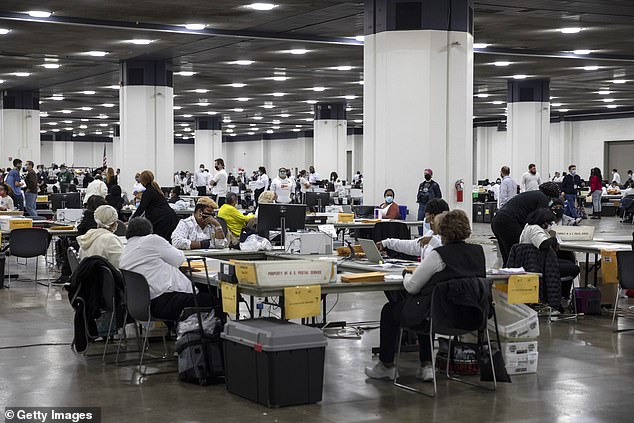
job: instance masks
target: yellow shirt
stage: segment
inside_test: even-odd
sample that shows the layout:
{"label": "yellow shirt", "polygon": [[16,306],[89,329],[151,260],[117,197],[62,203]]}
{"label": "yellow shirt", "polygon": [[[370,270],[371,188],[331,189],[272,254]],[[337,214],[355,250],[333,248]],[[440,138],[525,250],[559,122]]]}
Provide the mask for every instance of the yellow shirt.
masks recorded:
{"label": "yellow shirt", "polygon": [[226,221],[227,227],[236,237],[240,236],[242,230],[245,226],[248,221],[255,216],[251,214],[245,216],[236,208],[228,204],[223,204],[220,208],[218,212],[218,216],[222,218]]}

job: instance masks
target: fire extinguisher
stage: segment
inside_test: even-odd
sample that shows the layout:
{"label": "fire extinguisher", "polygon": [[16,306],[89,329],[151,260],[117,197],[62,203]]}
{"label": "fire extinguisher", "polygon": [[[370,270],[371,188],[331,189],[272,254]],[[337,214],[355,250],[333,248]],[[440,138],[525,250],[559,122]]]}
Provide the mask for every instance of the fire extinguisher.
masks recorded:
{"label": "fire extinguisher", "polygon": [[456,201],[460,203],[464,201],[464,181],[462,179],[455,181],[456,197]]}

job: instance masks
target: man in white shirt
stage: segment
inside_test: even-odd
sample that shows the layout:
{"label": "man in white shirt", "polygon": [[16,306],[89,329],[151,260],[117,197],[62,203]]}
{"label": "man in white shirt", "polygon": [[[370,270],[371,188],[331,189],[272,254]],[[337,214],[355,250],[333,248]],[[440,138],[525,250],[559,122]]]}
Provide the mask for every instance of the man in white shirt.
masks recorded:
{"label": "man in white shirt", "polygon": [[559,172],[555,172],[554,176],[552,180],[552,182],[559,183],[563,182],[563,177]]}
{"label": "man in white shirt", "polygon": [[224,162],[222,158],[215,159],[215,168],[217,172],[211,179],[210,183],[212,186],[212,195],[213,198],[217,203],[220,208],[226,202],[227,188],[227,182],[228,176],[226,171]]}
{"label": "man in white shirt", "polygon": [[311,165],[309,168],[309,182],[312,186],[313,185],[317,184],[321,180],[319,175],[315,170],[314,166]]}
{"label": "man in white shirt", "polygon": [[423,236],[412,240],[405,240],[389,238],[383,241],[377,242],[377,248],[381,251],[389,249],[399,253],[405,254],[410,256],[419,257],[423,260],[429,252],[442,245],[440,237],[436,232],[435,221],[436,216],[449,211],[449,207],[445,200],[438,198],[433,198],[427,204],[425,210],[425,222],[430,224],[431,229],[425,232]]}
{"label": "man in white shirt", "polygon": [[510,168],[507,166],[503,166],[501,169],[501,175],[502,179],[499,190],[498,199],[498,209],[503,207],[507,202],[517,194],[517,185],[514,180],[510,176]]}
{"label": "man in white shirt", "polygon": [[[150,310],[153,317],[165,320],[177,320],[184,308],[195,306],[191,281],[179,270],[179,266],[185,261],[185,254],[171,245],[163,238],[152,233],[153,229],[150,221],[142,216],[130,220],[126,234],[128,241],[119,260],[119,268],[144,275],[149,285],[151,303]],[[213,304],[210,294],[201,290],[197,294],[198,306],[203,307],[209,307]]]}
{"label": "man in white shirt", "polygon": [[612,172],[612,181],[617,183],[617,185],[621,185],[621,179],[620,175],[617,170],[618,169],[613,169]]}
{"label": "man in white shirt", "polygon": [[86,204],[91,195],[98,195],[105,198],[108,193],[108,189],[106,185],[102,180],[101,174],[97,174],[94,180],[87,186],[83,202]]}
{"label": "man in white shirt", "polygon": [[279,170],[278,176],[272,180],[270,190],[276,194],[278,203],[287,204],[291,202],[291,193],[293,189],[293,184],[288,178],[286,169],[282,167]]}
{"label": "man in white shirt", "polygon": [[528,172],[523,175],[520,184],[520,188],[521,192],[534,191],[538,190],[542,182],[541,177],[537,172],[535,164],[529,164],[528,168]]}
{"label": "man in white shirt", "polygon": [[181,250],[215,248],[220,249],[229,247],[220,223],[213,217],[214,205],[207,196],[209,203],[200,200],[196,205],[193,216],[180,220],[171,237],[171,241],[173,246]]}
{"label": "man in white shirt", "polygon": [[205,168],[204,164],[200,164],[199,169],[195,172],[194,177],[194,186],[196,187],[199,196],[203,196],[207,195],[207,187],[209,183],[209,173],[205,172]]}

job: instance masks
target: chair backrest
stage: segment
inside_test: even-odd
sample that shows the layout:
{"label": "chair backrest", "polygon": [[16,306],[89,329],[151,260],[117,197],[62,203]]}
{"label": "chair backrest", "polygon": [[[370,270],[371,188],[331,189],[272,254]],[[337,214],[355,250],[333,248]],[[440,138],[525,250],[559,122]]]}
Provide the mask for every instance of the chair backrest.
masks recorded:
{"label": "chair backrest", "polygon": [[11,255],[18,257],[30,258],[42,255],[46,255],[51,239],[50,235],[46,229],[38,228],[23,228],[21,229],[14,229],[10,234],[10,251]]}
{"label": "chair backrest", "polygon": [[226,237],[227,235],[227,230],[228,232],[227,224],[224,218],[218,217],[216,217],[216,219],[222,228],[225,235]]}
{"label": "chair backrest", "polygon": [[149,309],[150,305],[150,293],[148,283],[144,276],[138,273],[121,269],[125,285],[125,291],[126,305],[130,316],[134,319],[140,321],[150,321],[150,313]]}
{"label": "chair backrest", "polygon": [[115,296],[115,284],[114,277],[111,270],[105,266],[101,266],[102,274],[102,295],[103,301],[102,308],[106,311],[110,312],[114,311],[113,306],[113,299]]}
{"label": "chair backrest", "polygon": [[620,285],[623,289],[634,289],[634,251],[617,251],[617,259],[618,277]]}
{"label": "chair backrest", "polygon": [[72,273],[76,270],[79,265],[79,260],[78,255],[76,251],[73,247],[69,247],[67,250],[67,257],[71,271]]}
{"label": "chair backrest", "polygon": [[124,236],[126,235],[127,227],[123,221],[119,220],[117,222],[118,224],[117,228],[114,233],[115,235],[120,236]]}
{"label": "chair backrest", "polygon": [[[432,319],[434,332],[442,335],[457,336],[478,330],[486,330],[491,298],[491,290],[489,282],[484,278],[467,278],[452,280],[440,283],[433,289],[430,314]],[[478,285],[472,290],[473,285]]]}
{"label": "chair backrest", "polygon": [[411,239],[411,232],[408,226],[403,222],[377,222],[374,227],[372,231],[372,237],[375,242],[383,241],[388,238],[407,239]]}

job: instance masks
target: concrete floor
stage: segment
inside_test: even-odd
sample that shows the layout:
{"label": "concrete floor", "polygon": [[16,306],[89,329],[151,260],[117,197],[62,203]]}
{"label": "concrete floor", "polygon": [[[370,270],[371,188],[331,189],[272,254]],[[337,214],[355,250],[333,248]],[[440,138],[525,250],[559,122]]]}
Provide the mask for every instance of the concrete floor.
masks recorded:
{"label": "concrete floor", "polygon": [[[440,378],[438,398],[430,399],[395,388],[388,382],[367,380],[362,369],[373,360],[369,350],[378,343],[378,329],[365,331],[361,339],[329,339],[326,357],[324,396],[320,404],[276,409],[269,409],[227,393],[224,385],[205,387],[179,382],[176,373],[154,375],[140,381],[133,366],[101,365],[101,357],[87,357],[74,353],[68,345],[72,340],[72,311],[65,293],[59,288],[35,287],[33,281],[15,282],[12,288],[0,291],[0,406],[102,406],[102,421],[175,422],[196,422],[219,421],[225,423],[251,421],[265,422],[402,422],[417,421],[486,422],[545,422],[572,423],[633,421],[630,406],[632,381],[634,376],[634,332],[613,334],[608,316],[588,316],[576,322],[562,322],[549,325],[542,319],[539,343],[539,365],[537,375],[514,376],[512,384],[500,384],[497,392],[492,394]],[[383,294],[341,295],[329,318],[351,322],[376,321],[385,298]],[[633,229],[612,219],[605,219],[598,223],[588,220],[586,224],[597,224],[599,232],[627,234]],[[496,258],[490,246],[488,225],[475,224],[473,240],[485,244],[488,262]],[[414,372],[416,354],[408,353],[405,374]],[[157,364],[152,370],[176,370],[176,361]],[[7,347],[41,343],[58,343],[62,345],[13,348]],[[634,327],[634,321],[621,323],[621,327]],[[161,351],[161,343],[153,343],[152,350]],[[30,271],[20,268],[21,273],[27,277]],[[88,352],[101,352],[97,345]]]}

